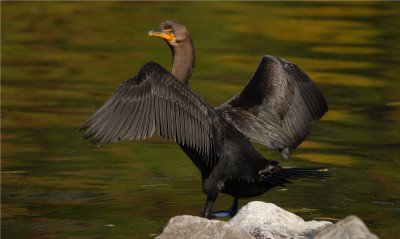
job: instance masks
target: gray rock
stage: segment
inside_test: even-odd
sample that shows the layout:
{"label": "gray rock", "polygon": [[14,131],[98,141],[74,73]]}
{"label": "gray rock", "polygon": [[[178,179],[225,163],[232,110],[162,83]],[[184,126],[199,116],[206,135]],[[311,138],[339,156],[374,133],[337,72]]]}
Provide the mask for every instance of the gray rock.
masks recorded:
{"label": "gray rock", "polygon": [[378,237],[370,232],[362,220],[355,216],[349,216],[342,220],[341,220],[334,225],[326,228],[318,233],[313,239],[378,239]]}
{"label": "gray rock", "polygon": [[157,239],[179,239],[183,238],[188,239],[378,239],[375,235],[370,233],[368,229],[360,219],[354,216],[350,216],[338,222],[334,226],[331,222],[323,221],[305,221],[300,217],[273,204],[263,202],[255,201],[249,203],[241,208],[237,215],[227,222],[216,220],[209,220],[204,218],[193,216],[177,216],[170,219],[162,234],[157,237]]}
{"label": "gray rock", "polygon": [[271,203],[267,203],[258,201],[253,201],[242,207],[238,214],[229,221],[228,224],[237,226],[243,229],[253,236],[258,239],[277,239],[286,238],[301,239],[309,239],[325,227],[333,225],[331,222],[323,221],[305,221],[300,217],[277,206]]}
{"label": "gray rock", "polygon": [[250,236],[247,232],[233,225],[230,225],[225,222],[217,220],[210,220],[194,216],[182,215],[184,216],[177,216],[170,219],[162,234],[155,238],[158,239],[254,239],[254,237]]}

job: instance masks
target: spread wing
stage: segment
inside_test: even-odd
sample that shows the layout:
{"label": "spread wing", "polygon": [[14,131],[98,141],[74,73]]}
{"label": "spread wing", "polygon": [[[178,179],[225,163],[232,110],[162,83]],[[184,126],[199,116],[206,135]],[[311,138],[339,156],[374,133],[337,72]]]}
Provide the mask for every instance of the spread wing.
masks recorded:
{"label": "spread wing", "polygon": [[216,109],[224,116],[223,117],[247,137],[272,149],[279,149],[286,159],[294,148],[295,149],[310,133],[312,122],[321,118],[328,110],[327,104],[321,92],[305,72],[295,65],[283,59],[271,56],[263,56],[258,68],[250,81],[243,90],[243,91]]}
{"label": "spread wing", "polygon": [[215,140],[213,140],[213,127],[210,115],[214,112],[212,108],[206,104],[190,90],[188,86],[181,83],[171,74],[159,65],[155,63],[147,63],[140,71],[138,75],[124,82],[100,109],[94,114],[82,125],[80,129],[85,131],[82,139],[91,139],[92,143],[96,143],[102,145],[112,142],[128,139],[128,140],[149,138],[155,133],[190,148],[206,158],[215,151]]}

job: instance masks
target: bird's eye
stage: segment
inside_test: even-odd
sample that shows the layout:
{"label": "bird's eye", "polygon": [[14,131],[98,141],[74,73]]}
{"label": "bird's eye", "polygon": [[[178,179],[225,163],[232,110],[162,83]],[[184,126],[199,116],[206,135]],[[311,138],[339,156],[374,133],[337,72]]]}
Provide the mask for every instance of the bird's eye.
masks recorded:
{"label": "bird's eye", "polygon": [[167,32],[173,32],[173,30],[171,26],[165,25],[164,27],[163,25],[162,31]]}

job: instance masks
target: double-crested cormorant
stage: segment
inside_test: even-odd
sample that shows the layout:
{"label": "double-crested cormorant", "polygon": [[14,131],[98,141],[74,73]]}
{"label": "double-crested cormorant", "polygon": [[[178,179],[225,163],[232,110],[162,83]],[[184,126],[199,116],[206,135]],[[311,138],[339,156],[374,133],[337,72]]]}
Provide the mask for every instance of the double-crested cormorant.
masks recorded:
{"label": "double-crested cormorant", "polygon": [[[251,144],[250,140],[264,145],[271,149],[278,149],[285,158],[308,136],[313,121],[317,120],[327,112],[327,104],[321,92],[305,72],[295,65],[281,58],[266,55],[262,57],[258,67],[252,78],[242,91],[220,106],[213,108],[199,97],[190,89],[188,82],[195,65],[195,55],[192,41],[185,26],[175,21],[168,20],[162,23],[158,31],[150,31],[148,35],[163,39],[171,49],[173,57],[172,74],[156,63],[150,62],[144,65],[137,75],[124,82],[99,110],[84,123],[80,129],[86,131],[82,139],[91,139],[91,142],[101,145],[122,140],[146,139],[156,134],[175,141],[201,171],[203,192],[207,195],[203,216],[208,218],[214,215],[234,215],[237,210],[238,199],[260,195],[276,186],[282,186],[291,180],[304,177],[321,178],[328,176],[329,172],[323,169],[313,168],[281,168],[277,162],[265,159]],[[230,211],[212,214],[212,209],[219,193],[226,193],[234,198]]]}

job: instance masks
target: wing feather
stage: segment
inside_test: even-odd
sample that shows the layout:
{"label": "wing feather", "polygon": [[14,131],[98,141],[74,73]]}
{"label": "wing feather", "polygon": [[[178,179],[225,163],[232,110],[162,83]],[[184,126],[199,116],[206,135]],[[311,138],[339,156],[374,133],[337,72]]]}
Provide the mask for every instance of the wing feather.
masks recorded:
{"label": "wing feather", "polygon": [[85,131],[82,139],[90,139],[94,143],[98,143],[100,146],[108,143],[127,139],[131,140],[149,138],[155,133],[180,144],[188,147],[200,154],[207,160],[211,157],[214,152],[216,142],[213,138],[212,133],[216,130],[213,126],[210,115],[215,114],[214,110],[206,104],[189,89],[188,86],[180,82],[162,67],[155,63],[147,63],[141,70],[138,75],[123,83],[103,106],[95,113],[82,125],[80,129]]}
{"label": "wing feather", "polygon": [[263,56],[256,72],[243,91],[216,109],[230,123],[246,136],[254,141],[261,143],[272,149],[279,149],[285,158],[307,137],[310,132],[313,121],[320,119],[326,113],[328,109],[326,101],[322,94],[318,88],[305,72],[294,64],[283,59],[271,56]]}

